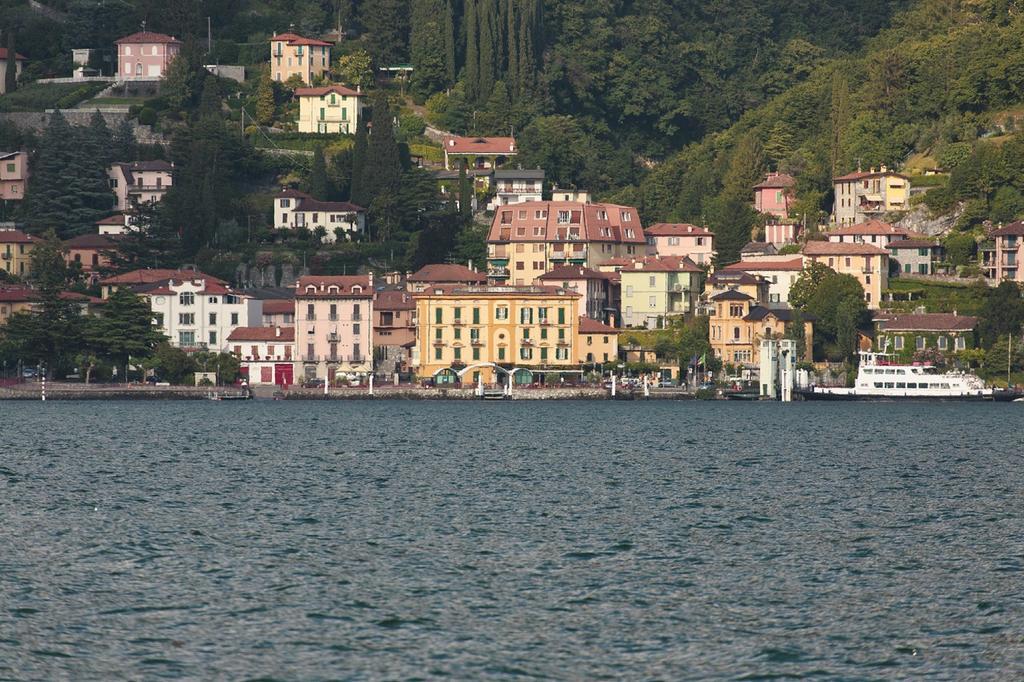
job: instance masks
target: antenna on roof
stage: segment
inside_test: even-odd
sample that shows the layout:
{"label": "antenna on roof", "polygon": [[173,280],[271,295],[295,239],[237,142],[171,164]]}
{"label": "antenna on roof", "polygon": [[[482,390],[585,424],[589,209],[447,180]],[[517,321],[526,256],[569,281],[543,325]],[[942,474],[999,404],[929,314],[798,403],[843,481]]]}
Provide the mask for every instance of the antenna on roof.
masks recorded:
{"label": "antenna on roof", "polygon": [[142,20],[140,23],[141,28],[142,32],[145,32],[146,28],[146,20]]}

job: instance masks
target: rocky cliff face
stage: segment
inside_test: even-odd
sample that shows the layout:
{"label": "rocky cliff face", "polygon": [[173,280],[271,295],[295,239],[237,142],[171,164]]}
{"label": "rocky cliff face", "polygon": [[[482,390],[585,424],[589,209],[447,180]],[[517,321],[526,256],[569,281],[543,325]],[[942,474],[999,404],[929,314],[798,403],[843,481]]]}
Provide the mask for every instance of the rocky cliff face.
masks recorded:
{"label": "rocky cliff face", "polygon": [[939,236],[947,234],[963,213],[963,204],[959,204],[954,211],[948,214],[936,217],[932,216],[927,206],[919,205],[892,224],[898,227],[933,236]]}

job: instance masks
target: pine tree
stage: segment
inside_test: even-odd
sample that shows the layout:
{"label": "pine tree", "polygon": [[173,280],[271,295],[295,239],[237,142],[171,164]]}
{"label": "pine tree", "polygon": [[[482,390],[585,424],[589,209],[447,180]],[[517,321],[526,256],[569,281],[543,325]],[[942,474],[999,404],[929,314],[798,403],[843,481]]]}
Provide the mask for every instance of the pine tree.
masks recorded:
{"label": "pine tree", "polygon": [[459,169],[459,214],[462,219],[468,221],[472,219],[473,185],[467,174],[467,162],[463,159]]}
{"label": "pine tree", "polygon": [[392,116],[386,93],[379,90],[374,97],[372,127],[372,134],[369,138],[361,183],[361,191],[369,200],[371,222],[379,238],[387,238],[395,226],[391,217],[396,209],[394,202],[394,196],[399,189],[402,171],[400,151],[394,135]]}
{"label": "pine tree", "polygon": [[464,61],[465,65],[464,74],[466,95],[469,102],[476,102],[480,95],[479,41],[477,15],[478,3],[482,0],[465,0],[463,23],[466,35],[466,41]]}
{"label": "pine tree", "polygon": [[478,6],[480,10],[477,14],[479,43],[478,47],[479,63],[479,75],[477,101],[483,104],[490,95],[497,79],[497,68],[498,56],[497,51],[501,46],[497,33],[497,17],[496,6],[497,0],[481,0]]}
{"label": "pine tree", "polygon": [[308,186],[308,193],[314,198],[321,201],[326,201],[328,197],[328,178],[323,145],[318,145],[314,148]]}
{"label": "pine tree", "polygon": [[17,67],[15,33],[13,27],[8,27],[7,34],[7,52],[5,76],[5,92],[9,94],[15,91],[17,87],[16,74],[17,76],[16,65]]}
{"label": "pine tree", "polygon": [[85,329],[85,338],[87,343],[98,355],[108,358],[118,367],[123,370],[126,379],[129,360],[140,360],[151,357],[156,347],[166,339],[153,324],[153,314],[147,302],[127,289],[118,289],[106,300],[102,316],[89,319]]}
{"label": "pine tree", "polygon": [[29,181],[29,189],[26,199],[26,214],[33,231],[40,232],[50,228],[63,227],[65,218],[72,210],[76,203],[73,197],[66,191],[65,186],[68,176],[67,162],[74,156],[76,147],[71,128],[59,110],[51,115],[46,128],[43,132]]}
{"label": "pine tree", "polygon": [[364,177],[367,156],[368,140],[366,119],[361,116],[358,121],[352,154],[350,189],[350,201],[362,207],[368,207],[370,198],[367,193]]}
{"label": "pine tree", "polygon": [[377,67],[389,66],[403,62],[408,58],[409,11],[406,0],[365,0],[361,7],[361,19],[368,32],[367,40],[370,53]]}
{"label": "pine tree", "polygon": [[130,162],[136,160],[136,144],[133,125],[128,118],[124,118],[120,122],[116,131],[114,132],[112,146],[112,159],[119,162]]}
{"label": "pine tree", "polygon": [[453,0],[444,0],[444,15],[443,34],[445,46],[445,55],[447,82],[450,85],[456,82],[456,52],[455,23],[454,10],[452,4]]}

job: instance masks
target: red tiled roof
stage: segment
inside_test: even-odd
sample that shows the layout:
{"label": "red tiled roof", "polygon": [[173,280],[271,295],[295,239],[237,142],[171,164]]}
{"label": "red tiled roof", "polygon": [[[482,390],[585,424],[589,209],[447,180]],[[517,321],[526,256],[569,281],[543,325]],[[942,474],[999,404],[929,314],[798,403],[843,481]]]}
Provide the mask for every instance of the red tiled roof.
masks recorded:
{"label": "red tiled roof", "polygon": [[[371,278],[367,275],[337,276],[314,276],[301,276],[296,284],[296,298],[313,298],[346,296],[351,297],[372,298],[374,292],[371,285]],[[316,288],[314,292],[307,292],[306,288],[311,286]],[[337,287],[339,291],[327,291],[332,287]],[[355,287],[361,287],[361,291],[357,292],[353,291]]]}
{"label": "red tiled roof", "polygon": [[834,178],[834,181],[847,181],[864,179],[887,176],[896,176],[905,179],[910,179],[906,176],[890,170],[883,171],[869,171],[867,172],[859,171],[840,176]]}
{"label": "red tiled roof", "polygon": [[792,176],[784,173],[770,173],[764,181],[754,186],[754,190],[761,189],[786,189],[794,186],[796,182]]}
{"label": "red tiled roof", "polygon": [[363,93],[341,85],[331,85],[322,87],[298,88],[293,92],[296,97],[310,96],[308,97],[320,97],[330,93],[333,93],[344,96],[363,97]]}
{"label": "red tiled roof", "polygon": [[270,41],[283,41],[290,45],[314,46],[333,47],[332,43],[316,39],[304,37],[295,33],[285,32],[287,33],[278,34],[271,37]]}
{"label": "red tiled roof", "polygon": [[620,334],[622,330],[612,327],[592,318],[581,316],[579,319],[579,333],[590,334]]}
{"label": "red tiled roof", "polygon": [[224,285],[225,281],[198,271],[171,269],[140,269],[110,277],[101,281],[100,285],[139,284],[150,284],[172,280],[178,281],[199,279]]}
{"label": "red tiled roof", "polygon": [[705,271],[687,257],[673,256],[664,256],[658,257],[652,256],[631,261],[628,265],[624,266],[619,273],[623,275],[634,272],[680,272],[701,273]]}
{"label": "red tiled roof", "polygon": [[827,233],[827,236],[838,235],[846,236],[853,235],[906,235],[907,231],[879,220],[870,220],[865,222],[840,228]]}
{"label": "red tiled roof", "polygon": [[[8,56],[7,48],[4,47],[0,47],[0,60],[6,60]],[[27,61],[27,58],[19,53],[15,52],[15,59],[19,61]]]}
{"label": "red tiled roof", "polygon": [[283,314],[294,313],[295,305],[294,300],[288,299],[267,299],[262,302],[262,310],[264,314]]}
{"label": "red tiled roof", "polygon": [[[12,303],[25,302],[29,302],[37,299],[40,295],[38,291],[26,286],[0,287],[0,302]],[[61,299],[65,300],[92,303],[105,303],[100,299],[76,292],[63,291],[58,295]]]}
{"label": "red tiled roof", "polygon": [[75,237],[64,242],[64,246],[69,249],[95,249],[110,250],[116,248],[116,239],[108,235],[94,234],[86,234]]}
{"label": "red tiled roof", "polygon": [[275,198],[294,198],[298,200],[294,208],[295,211],[308,211],[329,212],[333,211],[342,212],[364,212],[365,208],[349,202],[336,202],[320,201],[315,199],[309,195],[300,191],[292,189],[285,189],[278,193]]}
{"label": "red tiled roof", "polygon": [[802,251],[804,255],[811,256],[844,255],[888,255],[887,251],[878,247],[869,244],[861,243],[845,243],[814,241],[810,241],[805,244]]}
{"label": "red tiled roof", "polygon": [[742,261],[725,266],[719,271],[744,271],[748,272],[769,271],[782,271],[803,270],[803,259],[798,256],[792,259],[781,261],[768,260],[760,261]]}
{"label": "red tiled roof", "polygon": [[443,146],[446,153],[463,154],[489,154],[506,155],[518,153],[514,137],[470,137],[450,136],[443,139]]}
{"label": "red tiled roof", "polygon": [[[637,210],[633,207],[604,203],[593,203],[553,201],[530,201],[500,207],[496,210],[487,238],[489,242],[558,242],[575,243],[602,242],[643,244],[646,240]],[[559,213],[563,214],[563,221],[559,223]],[[543,217],[538,218],[538,211]]]}
{"label": "red tiled roof", "polygon": [[427,264],[408,277],[408,281],[413,282],[442,283],[485,283],[487,278],[484,274],[475,271],[465,266],[456,264]]}
{"label": "red tiled roof", "polygon": [[227,339],[229,341],[270,341],[286,343],[294,342],[295,338],[295,327],[238,327],[231,332]]}
{"label": "red tiled roof", "polygon": [[26,244],[38,241],[37,237],[30,236],[19,230],[0,230],[0,243],[17,244]]}
{"label": "red tiled roof", "polygon": [[682,223],[657,223],[646,228],[644,232],[648,235],[659,236],[713,236],[713,233],[704,228],[690,224]]}
{"label": "red tiled roof", "polygon": [[181,44],[181,42],[172,36],[160,33],[152,32],[139,32],[126,36],[114,42],[116,44],[135,44],[139,43],[146,44]]}
{"label": "red tiled roof", "polygon": [[990,233],[990,236],[994,237],[999,236],[1020,236],[1024,235],[1024,221],[1016,221],[998,229],[997,229]]}
{"label": "red tiled roof", "polygon": [[422,292],[412,294],[414,298],[427,297],[437,295],[451,295],[478,298],[495,296],[500,297],[514,298],[520,296],[560,296],[568,298],[579,298],[580,294],[562,287],[542,285],[516,286],[482,286],[459,284],[440,284],[430,286]]}
{"label": "red tiled roof", "polygon": [[415,309],[415,303],[411,294],[405,291],[391,290],[377,292],[374,304],[374,310],[410,310]]}
{"label": "red tiled roof", "polygon": [[125,222],[125,218],[123,213],[116,213],[118,214],[111,215],[96,221],[95,225],[115,225],[124,226]]}
{"label": "red tiled roof", "polygon": [[958,315],[947,313],[926,313],[918,314],[896,315],[890,318],[879,321],[880,330],[885,331],[969,331],[975,328],[978,321],[978,317]]}

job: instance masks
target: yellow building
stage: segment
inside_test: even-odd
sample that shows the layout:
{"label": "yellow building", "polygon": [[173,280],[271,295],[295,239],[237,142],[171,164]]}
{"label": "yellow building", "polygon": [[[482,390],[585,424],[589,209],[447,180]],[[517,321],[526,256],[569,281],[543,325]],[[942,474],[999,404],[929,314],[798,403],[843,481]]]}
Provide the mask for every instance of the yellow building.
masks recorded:
{"label": "yellow building", "polygon": [[299,103],[298,131],[302,133],[354,133],[363,109],[363,94],[358,90],[352,90],[341,85],[332,85],[323,87],[296,89],[294,94]]}
{"label": "yellow building", "polygon": [[314,78],[321,75],[330,68],[330,53],[331,43],[305,37],[292,33],[283,33],[271,37],[271,76],[274,81],[285,82],[293,75],[299,76],[304,84],[312,84]]}
{"label": "yellow building", "polygon": [[576,363],[588,365],[616,362],[618,358],[618,336],[622,330],[615,328],[593,319],[585,317],[579,317],[578,341],[575,347],[576,351]]}
{"label": "yellow building", "polygon": [[537,286],[486,286],[436,285],[414,295],[417,313],[416,352],[413,359],[419,376],[434,379],[438,384],[460,382],[504,383],[509,372],[514,372],[516,383],[531,383],[542,371],[557,377],[559,370],[577,372],[579,319],[577,315],[578,294],[559,287]]}
{"label": "yellow building", "polygon": [[662,328],[666,326],[670,318],[695,313],[695,304],[703,289],[704,270],[686,257],[666,256],[639,259],[620,269],[622,322],[626,326],[635,327]]}
{"label": "yellow building", "polygon": [[[762,305],[763,301],[735,289],[727,289],[710,297],[711,313],[709,324],[709,341],[715,356],[724,363],[750,367],[758,365],[761,339],[785,337],[787,326],[796,322],[794,311],[788,308],[769,308]],[[804,318],[805,358],[811,359],[813,351],[813,320]]]}
{"label": "yellow building", "polygon": [[0,268],[12,275],[23,278],[29,274],[30,270],[31,252],[35,242],[35,238],[25,234],[19,230],[0,229]]}
{"label": "yellow building", "polygon": [[885,165],[876,171],[873,167],[869,172],[859,171],[834,178],[834,187],[835,201],[833,215],[834,222],[840,225],[855,225],[891,212],[908,211],[911,185],[908,177],[890,170]]}
{"label": "yellow building", "polygon": [[819,262],[841,274],[849,274],[860,282],[864,290],[864,299],[868,307],[874,309],[879,308],[883,292],[888,288],[889,252],[874,245],[863,243],[808,241],[803,250],[805,268],[809,262]]}

